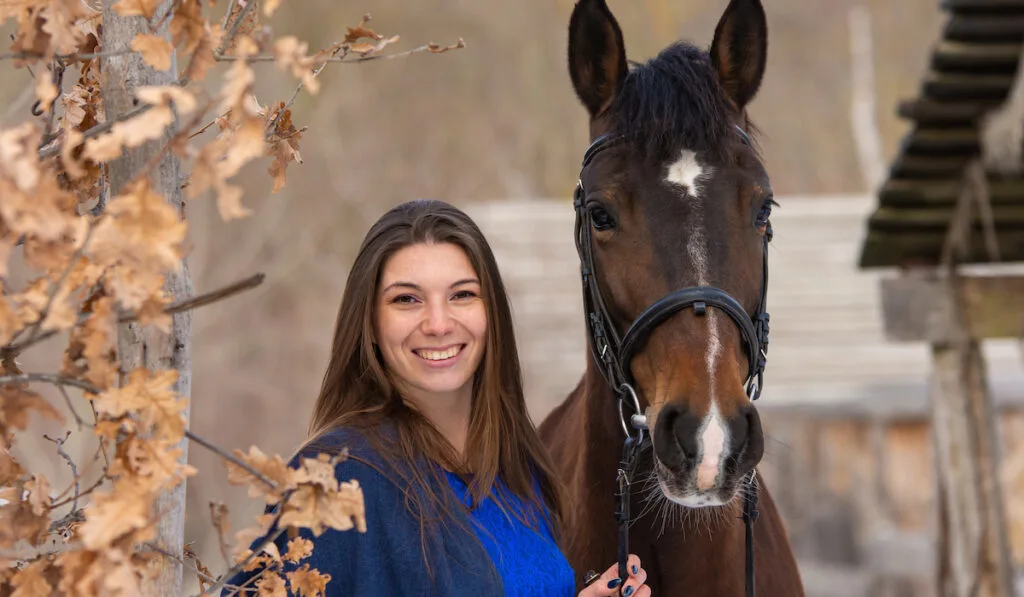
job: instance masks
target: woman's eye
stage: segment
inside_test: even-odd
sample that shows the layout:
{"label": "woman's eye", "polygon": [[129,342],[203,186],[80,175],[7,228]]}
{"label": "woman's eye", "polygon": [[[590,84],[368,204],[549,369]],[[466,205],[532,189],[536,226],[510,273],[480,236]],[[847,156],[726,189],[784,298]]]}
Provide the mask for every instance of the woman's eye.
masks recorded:
{"label": "woman's eye", "polygon": [[608,212],[602,207],[598,205],[594,205],[589,208],[589,214],[595,230],[601,231],[613,228],[615,224],[614,220]]}
{"label": "woman's eye", "polygon": [[391,302],[401,304],[410,304],[415,302],[415,298],[410,295],[400,295],[393,298]]}
{"label": "woman's eye", "polygon": [[454,300],[466,300],[474,298],[478,296],[475,292],[467,290],[463,291],[460,291],[454,294],[453,297]]}

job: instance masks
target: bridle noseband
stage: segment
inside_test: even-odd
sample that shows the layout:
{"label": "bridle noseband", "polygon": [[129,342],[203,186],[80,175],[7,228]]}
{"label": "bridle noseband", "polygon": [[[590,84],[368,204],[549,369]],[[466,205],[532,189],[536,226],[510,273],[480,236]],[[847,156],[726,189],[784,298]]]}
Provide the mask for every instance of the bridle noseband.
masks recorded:
{"label": "bridle noseband", "polygon": [[[591,217],[585,202],[583,172],[599,152],[626,141],[624,135],[603,135],[594,140],[584,154],[573,203],[575,211],[574,239],[581,264],[584,308],[591,352],[604,378],[616,394],[619,415],[626,437],[617,474],[617,501],[616,520],[619,530],[619,575],[624,581],[627,577],[629,505],[631,479],[636,459],[646,440],[647,422],[641,408],[630,366],[632,360],[656,327],[680,311],[691,307],[698,316],[704,316],[709,306],[727,314],[739,328],[745,343],[749,366],[745,389],[751,401],[760,397],[766,363],[769,331],[769,316],[766,310],[768,278],[768,244],[772,237],[770,225],[765,233],[763,251],[763,284],[757,309],[753,315],[748,314],[739,302],[722,289],[708,286],[689,287],[673,291],[649,306],[635,319],[621,338],[609,314],[599,287],[594,266]],[[754,597],[754,569],[752,524],[757,518],[757,490],[753,469],[745,480],[743,518],[746,529],[746,596]],[[749,138],[743,130],[735,127],[743,142],[749,145]],[[626,408],[633,410],[627,419]]]}

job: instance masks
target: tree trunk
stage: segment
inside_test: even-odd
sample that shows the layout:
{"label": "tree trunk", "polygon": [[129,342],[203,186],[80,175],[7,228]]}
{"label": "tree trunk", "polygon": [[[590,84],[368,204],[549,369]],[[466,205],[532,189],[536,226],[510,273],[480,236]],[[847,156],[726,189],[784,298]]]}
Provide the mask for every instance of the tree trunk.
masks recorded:
{"label": "tree trunk", "polygon": [[987,385],[985,366],[978,341],[969,334],[961,297],[957,296],[955,274],[951,270],[944,291],[950,293],[949,309],[935,322],[945,328],[943,338],[932,345],[933,358],[931,388],[936,473],[938,481],[940,526],[939,585],[941,597],[1013,597],[1013,571],[1006,533],[1006,520],[998,475],[998,434]]}
{"label": "tree trunk", "polygon": [[[141,329],[137,323],[123,324],[118,333],[118,350],[123,373],[142,366],[152,369],[175,369],[179,373],[174,390],[180,397],[189,398],[191,382],[191,312],[174,313],[170,335],[155,329]],[[106,118],[111,121],[134,107],[134,90],[140,86],[173,84],[178,79],[174,55],[167,71],[156,71],[144,63],[137,52],[103,59],[102,93]],[[184,481],[157,499],[155,509],[159,517],[155,542],[162,549],[180,557],[183,551],[186,485]],[[129,151],[121,158],[108,164],[109,195],[115,196],[144,169],[174,133],[172,129],[163,138]],[[120,17],[113,10],[114,0],[105,0],[103,11],[103,52],[111,52],[128,49],[137,33],[150,33],[144,17]],[[150,174],[154,191],[160,193],[185,218],[180,185],[180,160],[171,152],[167,152]],[[163,557],[152,588],[145,593],[162,597],[176,597],[182,594],[182,564],[174,559]],[[177,301],[193,295],[187,264],[183,259],[180,271],[167,273],[164,288]],[[154,23],[167,12],[172,2],[167,0],[155,11]],[[169,17],[155,33],[169,40]],[[183,462],[187,460],[187,439],[181,443]],[[189,412],[186,408],[184,415],[188,422]]]}

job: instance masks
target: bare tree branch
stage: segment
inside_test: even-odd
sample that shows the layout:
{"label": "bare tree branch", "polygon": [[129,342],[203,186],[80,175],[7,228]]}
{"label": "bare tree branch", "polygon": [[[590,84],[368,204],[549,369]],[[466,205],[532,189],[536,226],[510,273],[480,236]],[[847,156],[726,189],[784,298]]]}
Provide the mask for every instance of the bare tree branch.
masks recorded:
{"label": "bare tree branch", "polygon": [[186,437],[220,456],[222,458],[242,468],[267,485],[272,489],[278,489],[278,484],[274,481],[264,475],[244,461],[188,430],[185,433]]}
{"label": "bare tree branch", "polygon": [[[363,56],[358,58],[332,57],[324,58],[316,62],[353,63],[359,63],[377,60],[403,58],[415,54],[427,52],[439,54],[466,47],[464,40],[460,38],[456,43],[445,46],[440,46],[433,42],[414,48],[410,50],[392,54],[378,54]],[[276,56],[261,54],[254,56],[246,57],[245,60],[252,63],[265,62],[273,62],[277,60]],[[214,57],[219,61],[234,61],[242,59],[242,57],[222,55]]]}
{"label": "bare tree branch", "polygon": [[[258,287],[265,279],[265,273],[257,273],[249,277],[213,291],[173,303],[163,310],[168,314],[172,314],[193,309],[220,301],[247,290]],[[138,314],[125,314],[119,319],[120,323],[124,323],[137,320]]]}
{"label": "bare tree branch", "polygon": [[849,17],[851,64],[851,126],[865,187],[871,192],[881,184],[885,173],[881,137],[875,115],[875,92],[873,47],[870,9],[864,5],[857,5],[850,8]]}
{"label": "bare tree branch", "polygon": [[72,504],[72,510],[78,510],[78,500],[80,496],[80,484],[78,470],[77,466],[71,457],[62,447],[70,435],[71,431],[67,430],[63,438],[53,438],[46,434],[42,436],[49,441],[55,443],[58,455],[62,457],[68,465],[72,472],[74,481],[74,494]]}

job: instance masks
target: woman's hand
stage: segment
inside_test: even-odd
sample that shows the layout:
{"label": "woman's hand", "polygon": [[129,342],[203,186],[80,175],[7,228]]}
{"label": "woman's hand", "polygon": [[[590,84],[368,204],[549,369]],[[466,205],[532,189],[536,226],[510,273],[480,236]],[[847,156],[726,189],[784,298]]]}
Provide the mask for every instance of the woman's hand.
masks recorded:
{"label": "woman's hand", "polygon": [[620,585],[623,585],[621,594],[625,597],[652,597],[651,589],[644,584],[647,578],[647,573],[642,567],[638,556],[631,553],[627,560],[628,577],[623,584],[623,579],[618,578],[618,563],[614,564],[610,567],[597,579],[590,584],[579,593],[578,597],[611,597],[619,595]]}

